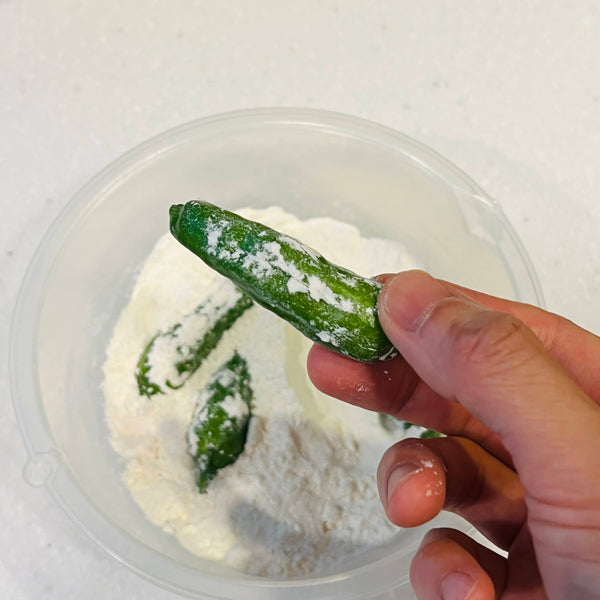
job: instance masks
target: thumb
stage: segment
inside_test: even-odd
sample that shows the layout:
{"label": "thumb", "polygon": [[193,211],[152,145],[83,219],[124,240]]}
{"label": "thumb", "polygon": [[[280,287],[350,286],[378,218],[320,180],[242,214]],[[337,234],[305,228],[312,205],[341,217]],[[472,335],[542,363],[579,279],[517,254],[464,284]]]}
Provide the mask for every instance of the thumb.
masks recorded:
{"label": "thumb", "polygon": [[[456,289],[420,271],[408,271],[387,279],[379,298],[379,317],[386,334],[422,379],[438,393],[465,406],[472,415],[500,436],[512,458],[526,488],[532,491],[540,485],[544,492],[549,492],[547,476],[553,472],[557,493],[581,495],[582,488],[594,474],[600,477],[600,461],[589,456],[598,454],[596,449],[600,433],[600,409],[577,385],[562,367],[547,351],[532,331],[512,315],[492,310],[471,300]],[[573,469],[574,461],[581,460],[582,469]],[[583,479],[574,486],[576,477]]]}

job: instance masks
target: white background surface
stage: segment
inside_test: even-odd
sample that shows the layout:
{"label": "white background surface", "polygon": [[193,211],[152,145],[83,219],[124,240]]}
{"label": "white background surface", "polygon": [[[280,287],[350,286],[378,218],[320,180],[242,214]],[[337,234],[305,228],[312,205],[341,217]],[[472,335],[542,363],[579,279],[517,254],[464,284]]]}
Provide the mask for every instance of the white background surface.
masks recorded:
{"label": "white background surface", "polygon": [[26,457],[12,409],[6,369],[9,322],[20,280],[43,232],[72,195],[110,161],[134,145],[166,129],[192,119],[232,109],[276,105],[324,108],[369,118],[402,131],[439,151],[479,182],[501,204],[529,252],[540,279],[548,307],[600,334],[600,6],[596,1],[422,2],[244,0],[212,2],[130,0],[119,4],[95,0],[0,0],[0,365],[0,598],[121,598],[150,600],[176,598],[128,571],[85,537],[42,489],[29,488],[20,475]]}

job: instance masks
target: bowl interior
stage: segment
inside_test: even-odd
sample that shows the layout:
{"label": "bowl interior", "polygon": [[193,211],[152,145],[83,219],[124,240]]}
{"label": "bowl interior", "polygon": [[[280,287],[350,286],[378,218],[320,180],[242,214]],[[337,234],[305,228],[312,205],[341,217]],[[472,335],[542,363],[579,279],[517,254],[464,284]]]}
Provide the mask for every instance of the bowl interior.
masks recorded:
{"label": "bowl interior", "polygon": [[[31,340],[34,365],[35,399],[16,399],[36,406],[21,412],[24,432],[34,453],[53,452],[59,456],[59,476],[47,483],[81,522],[77,506],[91,506],[99,518],[134,541],[120,558],[168,586],[179,589],[172,573],[155,573],[166,565],[188,569],[185,593],[194,593],[194,573],[242,582],[252,579],[191,555],[178,542],[147,521],[121,481],[121,461],[109,446],[101,384],[105,351],[119,313],[128,300],[139,267],[160,235],[168,229],[168,205],[199,197],[228,208],[277,205],[301,217],[330,216],[356,224],[364,235],[400,239],[431,274],[494,294],[539,304],[539,291],[525,254],[496,205],[469,179],[440,158],[410,140],[364,122],[315,112],[260,111],[194,123],[155,139],[126,155],[101,174],[73,200],[41,246],[31,269],[22,297],[30,293],[20,316],[37,324]],[[419,530],[402,531],[390,544],[397,553],[414,546],[423,533]],[[82,522],[94,537],[115,553],[121,553],[103,538],[102,528]],[[159,562],[152,574],[137,553],[141,548]],[[360,564],[376,563],[383,556],[379,550],[360,558]],[[206,593],[207,580],[197,580],[197,594]],[[339,566],[337,576],[356,567],[355,563]],[[22,377],[31,377],[31,364],[21,365]]]}

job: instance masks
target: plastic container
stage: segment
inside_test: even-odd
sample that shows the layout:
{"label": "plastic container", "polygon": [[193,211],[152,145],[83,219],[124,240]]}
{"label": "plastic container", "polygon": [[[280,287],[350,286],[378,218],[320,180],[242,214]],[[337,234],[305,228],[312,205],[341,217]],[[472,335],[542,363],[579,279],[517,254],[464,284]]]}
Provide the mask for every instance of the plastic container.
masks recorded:
{"label": "plastic container", "polygon": [[[526,253],[500,209],[473,181],[443,158],[414,141],[387,128],[355,118],[313,110],[261,109],[220,115],[186,124],[142,144],[111,164],[74,197],[43,239],[23,282],[12,324],[10,366],[14,404],[29,456],[24,472],[29,483],[45,486],[75,521],[102,547],[137,572],[164,587],[190,597],[251,600],[325,598],[409,598],[408,571],[411,557],[428,526],[399,532],[386,546],[365,554],[320,577],[278,581],[244,575],[190,554],[173,538],[149,522],[131,498],[120,478],[121,462],[110,446],[103,412],[102,367],[113,326],[132,289],[137,270],[159,236],[167,230],[169,204],[200,197],[227,207],[279,205],[303,218],[330,215],[356,224],[365,235],[401,239],[432,274],[484,291],[541,305],[540,287]],[[444,513],[436,523],[464,528],[462,520]]]}

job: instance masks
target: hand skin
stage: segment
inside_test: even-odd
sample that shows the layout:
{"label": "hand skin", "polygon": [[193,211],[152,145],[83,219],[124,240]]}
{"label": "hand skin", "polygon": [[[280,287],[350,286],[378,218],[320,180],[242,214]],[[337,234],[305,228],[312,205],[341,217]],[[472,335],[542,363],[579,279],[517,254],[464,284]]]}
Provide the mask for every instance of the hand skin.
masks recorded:
{"label": "hand skin", "polygon": [[440,431],[448,437],[419,440],[407,438],[391,447],[382,457],[377,476],[381,499],[390,521],[406,528],[425,523],[445,508],[463,516],[506,553],[506,559],[457,530],[437,529],[427,533],[411,565],[411,582],[419,600],[527,600],[550,599],[579,600],[600,599],[600,339],[563,318],[534,307],[492,297],[435,279],[420,270],[379,277],[384,284],[377,307],[382,327],[402,356],[376,364],[361,364],[315,345],[308,356],[308,371],[313,382],[321,391],[351,403]]}

